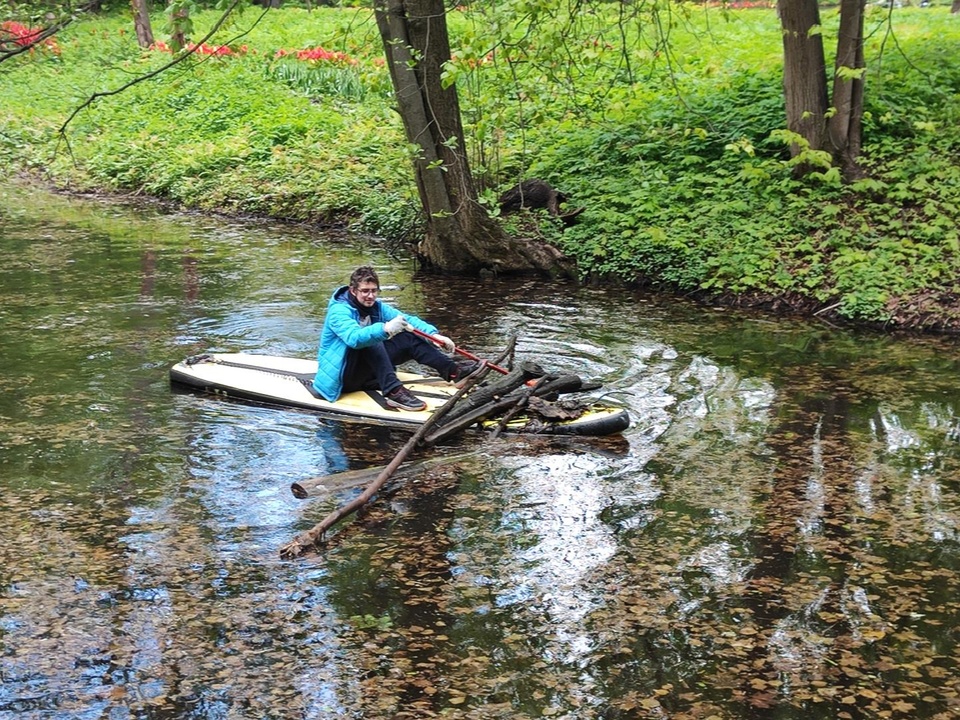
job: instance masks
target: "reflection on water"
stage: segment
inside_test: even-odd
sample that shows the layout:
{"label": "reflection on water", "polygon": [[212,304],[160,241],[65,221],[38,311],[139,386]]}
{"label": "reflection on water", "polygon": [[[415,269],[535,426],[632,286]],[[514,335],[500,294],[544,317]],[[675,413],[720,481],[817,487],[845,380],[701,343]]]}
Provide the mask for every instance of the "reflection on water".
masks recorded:
{"label": "reflection on water", "polygon": [[[376,247],[277,225],[237,223],[61,197],[15,187],[0,190],[0,339],[6,367],[0,377],[0,649],[0,715],[45,718],[433,717],[490,718],[779,717],[948,717],[957,713],[959,492],[958,343],[951,339],[887,337],[703,308],[653,294],[522,280],[495,282],[420,276]],[[278,548],[325,516],[347,493],[300,502],[288,490],[294,480],[387,463],[407,437],[399,431],[320,421],[310,414],[170,392],[166,374],[172,362],[208,349],[312,356],[329,293],[361,263],[375,264],[390,298],[481,355],[495,356],[515,334],[520,358],[604,381],[599,395],[628,407],[635,422],[618,446],[583,440],[459,440],[451,452],[482,450],[380,501],[360,525],[348,524],[323,555],[281,563]]]}

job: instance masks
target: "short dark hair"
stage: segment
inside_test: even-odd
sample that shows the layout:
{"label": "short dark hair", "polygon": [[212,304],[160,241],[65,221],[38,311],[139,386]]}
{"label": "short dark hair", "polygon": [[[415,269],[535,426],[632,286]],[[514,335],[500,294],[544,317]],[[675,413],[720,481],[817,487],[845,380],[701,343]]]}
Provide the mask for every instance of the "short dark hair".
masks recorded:
{"label": "short dark hair", "polygon": [[360,266],[351,274],[349,284],[352,289],[357,289],[362,282],[372,282],[376,284],[379,289],[380,284],[378,276],[375,270],[370,266]]}

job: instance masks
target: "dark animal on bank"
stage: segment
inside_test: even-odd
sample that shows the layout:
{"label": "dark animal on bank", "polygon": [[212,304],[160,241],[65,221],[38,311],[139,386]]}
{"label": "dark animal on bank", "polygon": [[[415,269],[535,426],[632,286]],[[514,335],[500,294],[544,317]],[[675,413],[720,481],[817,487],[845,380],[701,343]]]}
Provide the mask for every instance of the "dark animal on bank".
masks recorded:
{"label": "dark animal on bank", "polygon": [[583,207],[570,211],[562,211],[560,205],[568,201],[567,196],[554,188],[546,182],[538,179],[530,179],[523,181],[501,195],[498,200],[501,214],[505,215],[524,209],[547,209],[550,214],[561,219],[567,225],[571,224],[576,216],[583,212]]}

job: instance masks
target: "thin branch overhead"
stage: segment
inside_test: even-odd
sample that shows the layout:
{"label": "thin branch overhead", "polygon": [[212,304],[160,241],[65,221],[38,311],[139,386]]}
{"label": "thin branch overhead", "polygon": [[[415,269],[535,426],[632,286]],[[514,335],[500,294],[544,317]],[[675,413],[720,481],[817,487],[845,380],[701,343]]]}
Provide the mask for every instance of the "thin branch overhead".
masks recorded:
{"label": "thin branch overhead", "polygon": [[101,98],[116,95],[146,80],[153,78],[178,64],[198,51],[199,47],[212,37],[220,28],[232,12],[242,0],[234,0],[202,39],[164,65],[148,73],[137,77],[114,90],[95,92],[73,111],[59,129],[58,133],[62,140],[66,142],[66,129],[75,117],[83,110],[89,107],[97,100]]}
{"label": "thin branch overhead", "polygon": [[85,13],[90,11],[97,3],[91,0],[78,6],[73,13],[57,21],[45,26],[33,34],[16,38],[0,36],[0,63],[44,45],[59,32]]}

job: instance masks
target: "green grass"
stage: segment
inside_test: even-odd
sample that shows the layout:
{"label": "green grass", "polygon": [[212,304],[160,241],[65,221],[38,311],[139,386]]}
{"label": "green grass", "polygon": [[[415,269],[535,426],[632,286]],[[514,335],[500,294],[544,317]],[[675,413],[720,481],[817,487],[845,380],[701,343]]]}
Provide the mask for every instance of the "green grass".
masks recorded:
{"label": "green grass", "polygon": [[[240,38],[240,31],[257,17],[251,10],[216,39],[247,45],[247,53],[233,57],[194,57],[156,78],[136,85],[119,95],[100,99],[78,115],[66,131],[70,149],[55,134],[71,111],[95,92],[111,91],[171,60],[168,53],[139,51],[124,18],[109,17],[76,24],[60,38],[61,56],[37,55],[0,76],[8,102],[2,111],[5,130],[0,149],[8,162],[48,168],[58,182],[79,187],[144,192],[195,207],[281,216],[323,223],[384,213],[384,205],[413,205],[403,134],[389,105],[389,82],[378,54],[346,42],[343,29],[358,18],[357,11],[288,11],[272,14]],[[328,67],[303,63],[300,78],[284,72],[295,61],[273,58],[277,50],[318,46],[347,53],[359,62]],[[214,19],[211,13],[196,19],[198,28]]]}
{"label": "green grass", "polygon": [[[851,187],[834,182],[830,173],[801,181],[792,178],[786,143],[778,136],[784,122],[780,84],[780,38],[775,11],[673,6],[656,18],[670,33],[670,49],[659,44],[648,18],[627,28],[630,53],[619,53],[608,17],[581,13],[572,24],[546,16],[533,17],[538,31],[527,34],[500,4],[483,14],[450,12],[454,63],[471,160],[492,208],[498,192],[521,177],[546,178],[587,208],[579,224],[563,233],[544,218],[540,229],[576,258],[583,274],[659,284],[686,292],[789,301],[796,306],[831,307],[843,317],[862,322],[927,325],[956,323],[951,304],[960,268],[957,229],[960,218],[960,56],[943,49],[960,45],[960,26],[944,6],[898,9],[893,16],[869,6],[868,81],[863,160],[871,179]],[[361,230],[393,237],[407,236],[418,222],[408,147],[392,103],[378,35],[369,9],[285,9],[265,14],[250,8],[208,42],[232,46],[234,56],[193,58],[156,78],[97,101],[76,116],[63,139],[56,132],[71,112],[94,92],[111,91],[170,60],[169,53],[139,50],[126,15],[91,18],[72,24],[58,39],[60,55],[39,52],[0,64],[0,159],[7,167],[41,170],[60,186],[146,193],[202,209],[260,214],[322,223],[347,222]],[[318,47],[344,55],[338,60],[309,63],[275,53]],[[490,28],[500,26],[510,42],[491,54]],[[837,9],[822,10],[826,37],[836,33]],[[195,28],[209,27],[217,15],[209,11],[194,17]]]}

